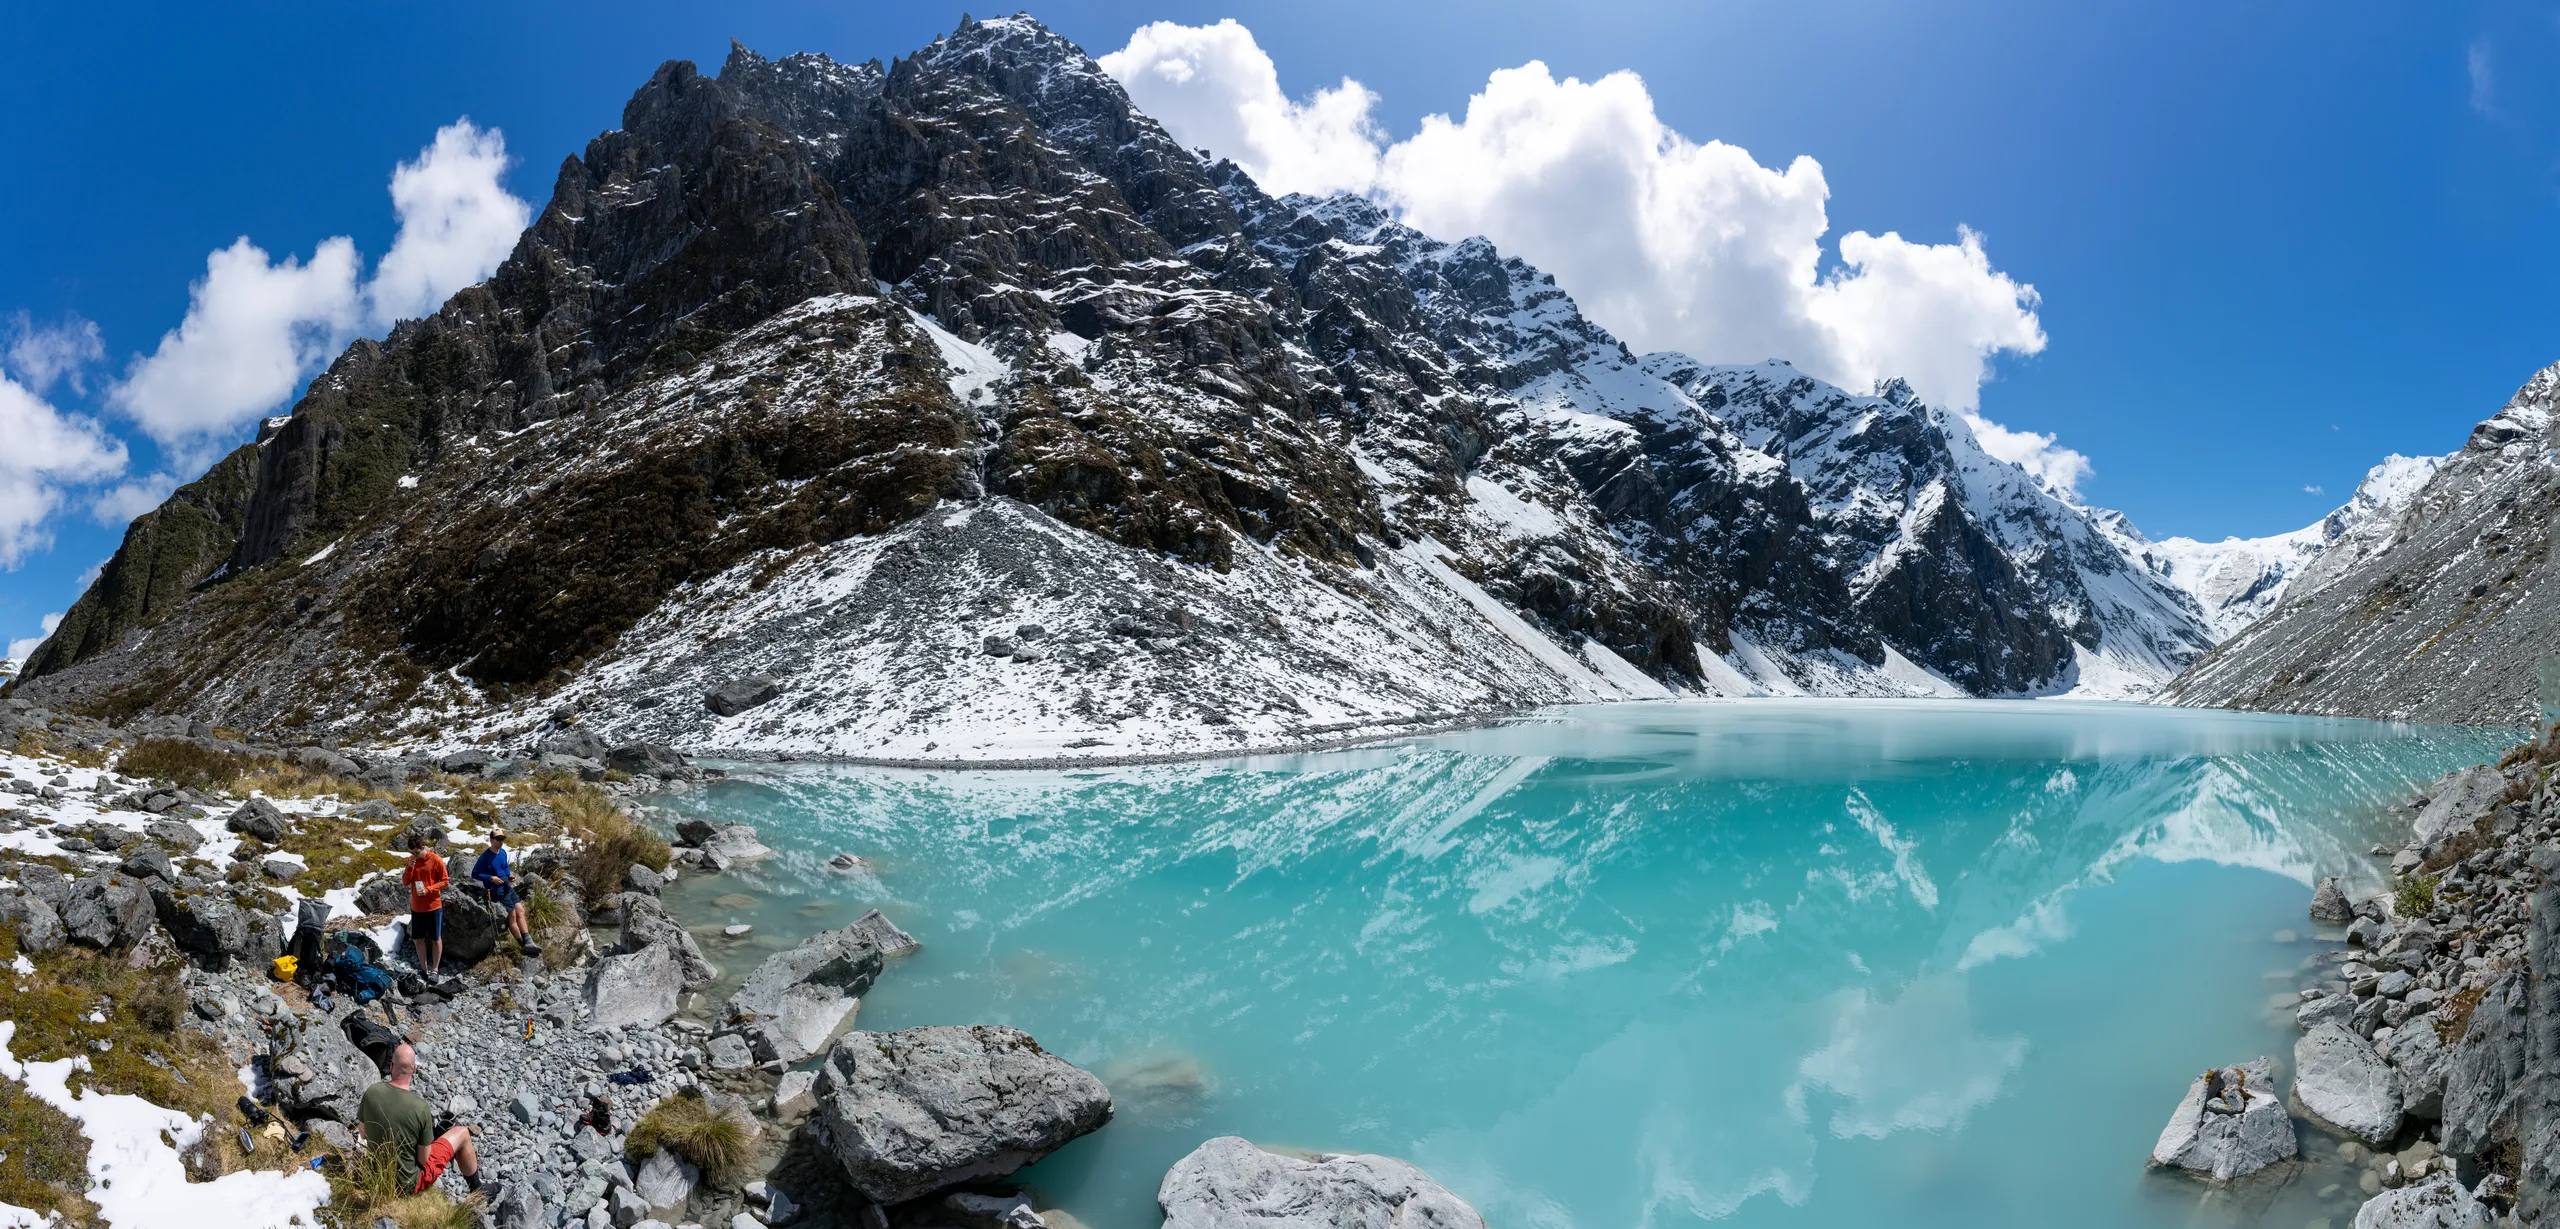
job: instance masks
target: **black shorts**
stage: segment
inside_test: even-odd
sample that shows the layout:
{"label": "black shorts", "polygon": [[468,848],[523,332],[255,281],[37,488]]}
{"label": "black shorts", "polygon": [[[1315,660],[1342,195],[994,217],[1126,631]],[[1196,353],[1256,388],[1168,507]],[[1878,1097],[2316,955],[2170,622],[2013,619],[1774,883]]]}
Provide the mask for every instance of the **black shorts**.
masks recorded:
{"label": "black shorts", "polygon": [[492,886],[484,886],[484,895],[494,904],[502,909],[511,911],[522,902],[517,890],[510,885]]}
{"label": "black shorts", "polygon": [[414,941],[427,942],[437,942],[441,940],[442,930],[442,909],[414,912],[410,915],[409,934]]}

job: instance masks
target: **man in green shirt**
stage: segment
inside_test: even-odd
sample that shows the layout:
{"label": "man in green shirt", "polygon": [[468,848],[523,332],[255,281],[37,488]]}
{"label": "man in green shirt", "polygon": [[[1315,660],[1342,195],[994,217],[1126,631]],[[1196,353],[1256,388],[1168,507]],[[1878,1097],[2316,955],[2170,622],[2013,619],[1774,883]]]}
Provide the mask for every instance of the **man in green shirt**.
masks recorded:
{"label": "man in green shirt", "polygon": [[386,1079],[370,1087],[359,1102],[359,1124],[367,1143],[394,1148],[402,1187],[420,1193],[437,1181],[449,1163],[456,1166],[470,1190],[480,1190],[479,1166],[470,1125],[456,1124],[438,1136],[434,1128],[435,1114],[425,1098],[410,1089],[418,1067],[414,1048],[405,1042],[394,1049]]}

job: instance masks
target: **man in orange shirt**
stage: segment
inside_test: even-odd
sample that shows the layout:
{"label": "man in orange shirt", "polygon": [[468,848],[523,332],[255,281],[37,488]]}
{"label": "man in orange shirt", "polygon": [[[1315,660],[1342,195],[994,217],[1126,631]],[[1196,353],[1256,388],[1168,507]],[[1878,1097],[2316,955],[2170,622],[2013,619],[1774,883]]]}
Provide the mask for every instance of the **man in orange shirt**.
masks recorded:
{"label": "man in orange shirt", "polygon": [[422,843],[413,853],[402,875],[402,882],[409,887],[411,896],[409,931],[420,967],[431,982],[438,976],[442,951],[442,894],[448,882],[448,872],[444,860],[429,846]]}

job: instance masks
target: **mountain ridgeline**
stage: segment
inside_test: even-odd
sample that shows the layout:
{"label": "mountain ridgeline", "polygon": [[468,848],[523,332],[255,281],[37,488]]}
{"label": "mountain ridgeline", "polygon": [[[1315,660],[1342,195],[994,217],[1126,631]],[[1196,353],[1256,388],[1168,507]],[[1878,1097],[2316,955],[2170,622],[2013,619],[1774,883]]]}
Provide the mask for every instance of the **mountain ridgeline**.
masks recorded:
{"label": "mountain ridgeline", "polygon": [[568,708],[618,734],[690,747],[926,759],[1133,755],[1273,746],[1558,702],[1684,694],[2147,694],[2213,645],[2215,630],[2124,519],[2050,490],[1897,382],[1854,395],[1775,362],[1732,367],[1627,351],[1541,273],[1480,239],[1436,241],[1359,198],[1271,197],[1237,167],[1182,149],[1080,50],[1026,17],[979,21],[888,67],[734,51],[715,78],[669,62],[629,101],[622,124],[561,165],[550,200],[499,271],[429,316],[348,348],[287,415],[145,516],[27,667],[21,687],[56,701],[318,736],[428,739],[527,732]]}

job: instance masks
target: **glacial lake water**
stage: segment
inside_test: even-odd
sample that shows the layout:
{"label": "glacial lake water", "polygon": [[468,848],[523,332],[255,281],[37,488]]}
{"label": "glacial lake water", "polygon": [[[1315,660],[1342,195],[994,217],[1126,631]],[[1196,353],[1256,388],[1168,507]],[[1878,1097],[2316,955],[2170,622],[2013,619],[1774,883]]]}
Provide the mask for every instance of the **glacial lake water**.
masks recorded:
{"label": "glacial lake water", "polygon": [[[922,771],[807,765],[742,766],[734,779],[660,801],[673,812],[754,823],[781,855],[750,871],[684,879],[671,899],[733,979],[770,951],[877,906],[924,942],[864,999],[859,1027],[1010,1023],[1114,1086],[1117,1119],[1023,1174],[1023,1181],[1094,1229],[1155,1229],[1155,1186],[1173,1161],[1213,1134],[1299,1148],[1387,1153],[1417,1162],[1503,1227],[2119,1227],[2346,1224],[2359,1195],[2328,1140],[2305,1128],[2306,1167],[2231,1198],[2143,1167],[2148,1149],[2195,1071],[2292,1047],[2289,1000],[2307,959],[2333,947],[2304,917],[2315,874],[2381,882],[2370,848],[2416,785],[2511,746],[2508,732],[2057,702],[1750,701],[1584,707],[1475,731],[1331,753],[1074,771]],[[867,859],[870,873],[832,874],[823,860],[843,850]],[[743,942],[716,938],[732,922],[757,926]]]}

